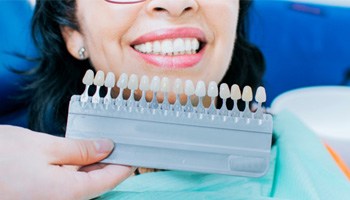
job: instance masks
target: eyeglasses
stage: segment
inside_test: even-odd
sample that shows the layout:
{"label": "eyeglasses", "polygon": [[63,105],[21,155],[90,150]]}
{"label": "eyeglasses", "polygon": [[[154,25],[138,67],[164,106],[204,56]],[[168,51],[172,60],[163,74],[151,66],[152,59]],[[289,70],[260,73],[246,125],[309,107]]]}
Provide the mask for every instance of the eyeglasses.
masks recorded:
{"label": "eyeglasses", "polygon": [[117,4],[129,4],[138,3],[146,1],[147,0],[104,0],[107,2]]}

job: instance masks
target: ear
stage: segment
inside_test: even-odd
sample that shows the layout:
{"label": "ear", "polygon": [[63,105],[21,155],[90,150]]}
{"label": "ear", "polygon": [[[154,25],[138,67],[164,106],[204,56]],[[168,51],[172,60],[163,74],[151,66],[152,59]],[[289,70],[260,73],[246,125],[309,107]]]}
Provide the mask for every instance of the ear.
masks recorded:
{"label": "ear", "polygon": [[89,56],[87,51],[85,51],[85,58],[81,58],[79,54],[79,50],[83,47],[85,47],[86,49],[84,42],[84,38],[82,34],[78,31],[67,26],[62,26],[60,27],[62,35],[66,44],[66,47],[69,53],[75,58],[80,60],[85,59]]}

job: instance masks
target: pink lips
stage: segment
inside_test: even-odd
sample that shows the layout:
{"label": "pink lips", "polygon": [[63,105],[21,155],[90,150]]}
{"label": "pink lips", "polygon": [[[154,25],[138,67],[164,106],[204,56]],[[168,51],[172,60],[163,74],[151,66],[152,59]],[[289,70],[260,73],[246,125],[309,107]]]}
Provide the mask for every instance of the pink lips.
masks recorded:
{"label": "pink lips", "polygon": [[[132,49],[146,61],[146,62],[158,67],[175,69],[179,69],[192,67],[201,61],[206,48],[202,48],[199,52],[195,54],[191,54],[171,56],[164,55],[146,54],[139,52],[134,49]],[[158,40],[172,39],[179,38],[197,38],[201,43],[205,43],[206,41],[204,34],[202,31],[196,28],[177,28],[175,29],[163,29],[146,34],[141,36],[131,43],[131,45],[135,45],[143,43],[150,42]]]}

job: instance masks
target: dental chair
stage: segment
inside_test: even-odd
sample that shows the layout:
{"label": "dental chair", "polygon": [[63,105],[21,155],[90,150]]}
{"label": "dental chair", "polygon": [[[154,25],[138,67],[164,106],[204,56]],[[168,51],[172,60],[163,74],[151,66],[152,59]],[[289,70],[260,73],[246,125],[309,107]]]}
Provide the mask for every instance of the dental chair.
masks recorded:
{"label": "dental chair", "polygon": [[283,110],[290,110],[318,135],[327,146],[331,152],[337,152],[340,158],[335,160],[343,160],[347,167],[343,167],[349,178],[350,156],[350,129],[346,122],[350,119],[344,114],[349,107],[345,99],[349,99],[350,55],[350,7],[349,1],[301,0],[273,1],[256,0],[253,4],[250,17],[250,38],[263,52],[266,60],[267,68],[265,78],[265,87],[270,97],[267,104],[271,109],[272,113],[277,114]]}
{"label": "dental chair", "polygon": [[350,69],[350,1],[304,0],[269,1],[261,0],[255,0],[251,9],[249,31],[251,41],[259,47],[263,52],[266,62],[267,69],[264,78],[264,82],[268,97],[267,106],[271,105],[272,100],[280,94],[289,90],[304,87],[322,85],[333,85],[348,84],[345,78]]}
{"label": "dental chair", "polygon": [[0,32],[0,105],[0,124],[7,124],[27,127],[26,103],[25,100],[19,100],[18,97],[21,93],[21,88],[25,82],[12,70],[26,70],[31,68],[36,64],[20,57],[36,58],[37,53],[30,36],[30,22],[32,13],[32,9],[27,0],[17,0],[15,1],[0,1],[0,25],[2,28]]}

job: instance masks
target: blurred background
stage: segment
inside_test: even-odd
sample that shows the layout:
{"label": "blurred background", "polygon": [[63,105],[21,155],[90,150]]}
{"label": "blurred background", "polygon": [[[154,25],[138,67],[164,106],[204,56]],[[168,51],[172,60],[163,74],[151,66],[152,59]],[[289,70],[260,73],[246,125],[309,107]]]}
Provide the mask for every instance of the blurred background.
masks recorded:
{"label": "blurred background", "polygon": [[251,40],[263,51],[266,61],[267,69],[265,77],[265,85],[268,95],[268,106],[276,96],[288,90],[307,86],[322,85],[345,85],[349,84],[350,72],[350,0],[293,0],[289,1],[271,0],[255,0],[251,13],[251,22],[249,27]]}

